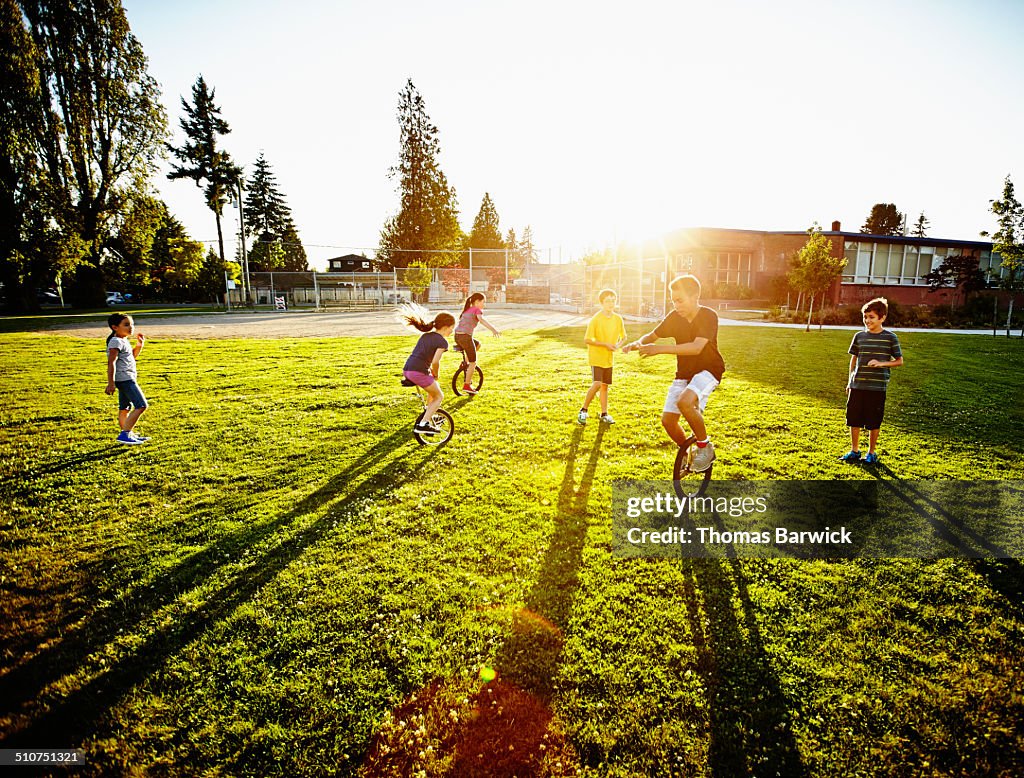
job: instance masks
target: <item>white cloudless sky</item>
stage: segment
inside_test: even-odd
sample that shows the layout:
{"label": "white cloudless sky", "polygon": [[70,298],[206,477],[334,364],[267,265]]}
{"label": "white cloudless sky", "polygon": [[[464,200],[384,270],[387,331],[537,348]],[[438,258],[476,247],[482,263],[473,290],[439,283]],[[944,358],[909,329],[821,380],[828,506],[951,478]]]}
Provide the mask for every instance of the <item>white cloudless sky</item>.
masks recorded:
{"label": "white cloudless sky", "polygon": [[[722,0],[715,2],[538,2],[361,2],[222,0],[218,2],[125,0],[127,16],[148,57],[150,73],[160,82],[176,144],[182,142],[180,100],[202,73],[232,130],[221,143],[248,172],[262,149],[287,200],[312,263],[322,269],[328,257],[376,246],[381,226],[399,208],[395,182],[386,175],[399,157],[398,93],[411,77],[439,131],[442,169],[457,192],[463,228],[469,231],[485,191],[495,200],[503,231],[531,226],[543,259],[568,260],[617,240],[636,240],[684,227],[796,230],[838,219],[847,231],[857,231],[875,202],[893,202],[913,220],[923,210],[935,237],[969,239],[995,227],[988,200],[1000,196],[1006,174],[1024,188],[1024,154],[1020,140],[1024,117],[1024,4],[1014,0],[849,2]],[[167,181],[160,176],[158,190],[195,239],[215,240],[215,220],[191,181]],[[238,211],[228,206],[223,224],[231,253]]]}

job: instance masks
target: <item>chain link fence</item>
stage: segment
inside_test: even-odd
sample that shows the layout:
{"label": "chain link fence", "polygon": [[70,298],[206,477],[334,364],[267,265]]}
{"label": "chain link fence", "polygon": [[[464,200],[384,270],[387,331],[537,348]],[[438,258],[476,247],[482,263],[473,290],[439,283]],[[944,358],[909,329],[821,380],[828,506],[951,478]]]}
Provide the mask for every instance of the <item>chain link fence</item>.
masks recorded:
{"label": "chain link fence", "polygon": [[[471,293],[483,292],[491,304],[549,306],[583,313],[597,306],[597,293],[604,288],[612,288],[619,296],[619,309],[625,314],[652,315],[652,309],[663,307],[665,296],[664,271],[621,264],[594,266],[534,263],[518,268],[505,266],[503,252],[495,252],[489,263],[474,250],[474,266],[436,268],[414,267],[382,271],[342,272],[253,272],[248,275],[252,301],[257,307],[284,309],[302,308],[325,309],[384,309],[407,300],[438,307],[460,307]],[[232,308],[246,305],[244,287],[240,284],[227,295]]]}

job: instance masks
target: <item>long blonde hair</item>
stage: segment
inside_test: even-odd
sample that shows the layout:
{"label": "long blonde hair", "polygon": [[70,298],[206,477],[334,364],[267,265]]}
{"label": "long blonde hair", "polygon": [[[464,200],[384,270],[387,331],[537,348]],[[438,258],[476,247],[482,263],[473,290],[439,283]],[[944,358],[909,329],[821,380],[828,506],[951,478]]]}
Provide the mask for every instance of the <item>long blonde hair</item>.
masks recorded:
{"label": "long blonde hair", "polygon": [[425,308],[413,302],[405,302],[398,307],[396,314],[396,320],[405,325],[410,326],[424,333],[455,324],[455,317],[447,311],[440,312],[429,320],[430,312]]}

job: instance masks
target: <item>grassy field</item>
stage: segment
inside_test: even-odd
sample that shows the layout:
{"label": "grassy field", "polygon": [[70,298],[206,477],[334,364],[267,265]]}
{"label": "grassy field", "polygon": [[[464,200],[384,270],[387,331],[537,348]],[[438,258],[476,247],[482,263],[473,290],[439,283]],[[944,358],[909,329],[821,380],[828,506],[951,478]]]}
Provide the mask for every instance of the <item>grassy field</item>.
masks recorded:
{"label": "grassy field", "polygon": [[[0,641],[0,747],[82,747],[91,762],[80,774],[269,775],[379,775],[1014,776],[1024,771],[1024,578],[1019,560],[626,560],[610,553],[610,486],[616,478],[665,479],[673,458],[657,419],[673,366],[669,358],[619,357],[611,398],[615,426],[577,425],[574,418],[588,381],[580,329],[510,332],[481,351],[487,381],[480,397],[445,400],[458,432],[444,448],[420,447],[409,432],[419,404],[396,378],[414,338],[147,341],[139,379],[153,406],[138,429],[154,440],[141,448],[114,446],[116,402],[105,396],[103,342],[23,333],[0,334]],[[915,479],[1024,479],[1024,349],[1018,340],[927,334],[903,334],[906,367],[894,371],[877,475],[835,460],[848,447],[842,413],[849,333],[731,327],[720,333],[729,370],[707,413],[720,457],[714,475],[727,479],[886,479],[896,491]]]}

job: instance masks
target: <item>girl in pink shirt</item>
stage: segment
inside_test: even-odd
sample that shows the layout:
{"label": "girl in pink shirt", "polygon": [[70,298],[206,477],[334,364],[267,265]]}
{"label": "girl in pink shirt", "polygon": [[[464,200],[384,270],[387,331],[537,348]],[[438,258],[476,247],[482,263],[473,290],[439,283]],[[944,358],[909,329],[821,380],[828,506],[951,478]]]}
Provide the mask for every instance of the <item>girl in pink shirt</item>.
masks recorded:
{"label": "girl in pink shirt", "polygon": [[494,336],[500,336],[500,332],[483,318],[483,308],[486,303],[486,298],[483,293],[477,292],[470,295],[465,302],[459,321],[454,330],[454,338],[457,345],[464,351],[467,364],[463,389],[467,394],[477,394],[469,383],[476,369],[478,341],[473,338],[473,332],[478,323],[482,324],[490,330]]}

